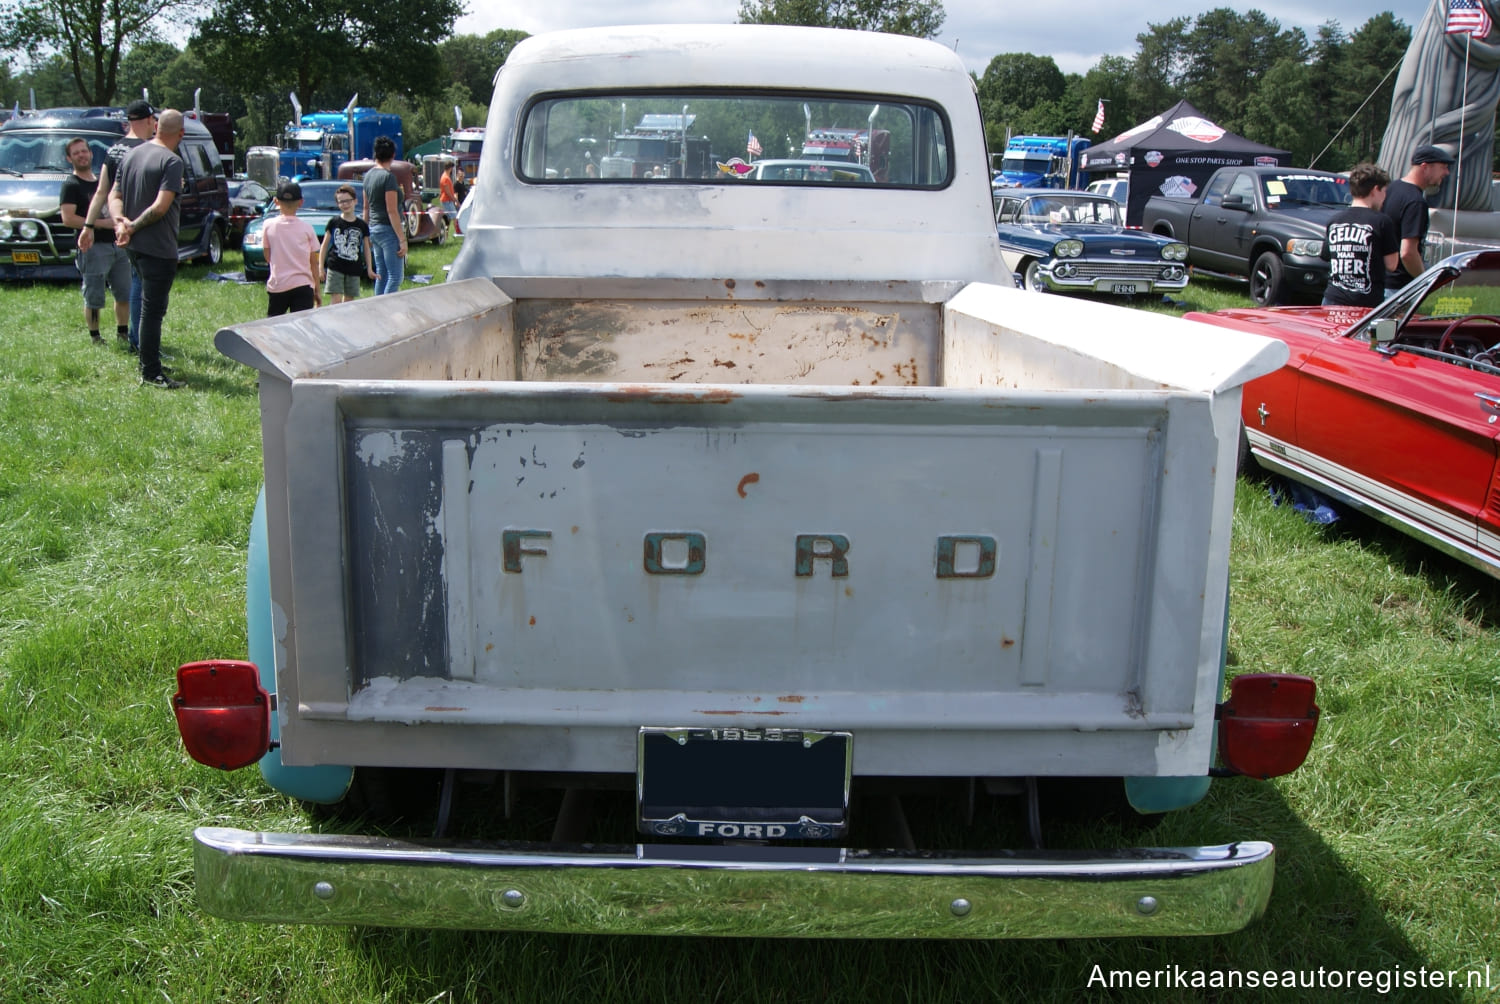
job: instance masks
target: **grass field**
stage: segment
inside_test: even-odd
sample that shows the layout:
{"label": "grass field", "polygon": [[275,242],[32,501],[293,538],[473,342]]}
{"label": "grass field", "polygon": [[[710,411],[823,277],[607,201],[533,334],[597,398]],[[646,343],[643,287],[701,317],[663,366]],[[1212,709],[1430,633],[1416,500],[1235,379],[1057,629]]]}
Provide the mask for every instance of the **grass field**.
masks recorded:
{"label": "grass field", "polygon": [[[1493,582],[1360,518],[1321,529],[1270,503],[1263,484],[1240,483],[1232,561],[1231,669],[1308,673],[1318,680],[1324,717],[1308,764],[1277,782],[1221,781],[1205,801],[1138,839],[1167,846],[1268,838],[1278,846],[1277,884],[1267,917],[1237,935],[1204,938],[984,943],[830,942],[635,938],[262,926],[224,922],[200,912],[193,899],[189,838],[197,824],[298,831],[311,825],[300,807],[264,788],[255,770],[222,775],[187,760],[167,706],[179,662],[244,653],[243,586],[247,526],[261,476],[255,376],[211,348],[217,327],[264,313],[264,288],[211,282],[200,265],[183,270],[174,292],[164,340],[187,390],[168,392],[138,386],[130,355],[88,344],[75,285],[6,286],[0,352],[0,876],[0,1001],[756,1001],[1497,1000],[1500,990],[1398,986],[1431,970],[1487,971],[1490,988],[1500,986],[1500,607]],[[1291,972],[1323,981],[1323,989],[1201,990],[1170,981],[1205,974]],[[1149,971],[1170,982],[1144,993],[1107,989],[1098,978],[1115,970]],[[1179,300],[1206,309],[1246,302],[1241,288],[1192,285]],[[417,247],[410,268],[436,277],[454,250]],[[1079,839],[1124,841],[1122,834],[1093,832]]]}

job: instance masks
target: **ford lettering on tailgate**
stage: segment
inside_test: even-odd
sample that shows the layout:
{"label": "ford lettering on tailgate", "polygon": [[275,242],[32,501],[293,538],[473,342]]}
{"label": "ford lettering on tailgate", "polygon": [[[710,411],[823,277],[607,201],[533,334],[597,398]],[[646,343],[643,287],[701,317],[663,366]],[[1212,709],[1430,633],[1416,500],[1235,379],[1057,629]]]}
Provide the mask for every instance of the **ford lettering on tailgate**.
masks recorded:
{"label": "ford lettering on tailgate", "polygon": [[[515,694],[514,714],[607,714],[639,726],[687,726],[732,707],[755,717],[725,725],[768,726],[784,715],[819,728],[818,709],[792,700],[815,673],[825,694],[861,694],[868,718],[913,689],[923,667],[941,665],[944,695],[1022,693],[1036,697],[1082,685],[1108,696],[1138,687],[1140,581],[1130,578],[1077,597],[1071,568],[1112,566],[1145,575],[1153,539],[1144,505],[1161,463],[1159,403],[1148,397],[1120,406],[1096,403],[1036,436],[1037,408],[983,399],[921,403],[930,421],[907,424],[904,410],[851,395],[829,402],[757,387],[722,405],[671,410],[624,400],[608,425],[501,422],[395,429],[381,416],[348,424],[346,502],[356,600],[351,630],[357,678],[436,676]],[[539,387],[532,412],[547,412],[553,391]],[[686,701],[665,721],[652,719],[671,700]],[[460,403],[477,409],[488,401],[469,394]],[[799,421],[799,409],[825,421]]]}

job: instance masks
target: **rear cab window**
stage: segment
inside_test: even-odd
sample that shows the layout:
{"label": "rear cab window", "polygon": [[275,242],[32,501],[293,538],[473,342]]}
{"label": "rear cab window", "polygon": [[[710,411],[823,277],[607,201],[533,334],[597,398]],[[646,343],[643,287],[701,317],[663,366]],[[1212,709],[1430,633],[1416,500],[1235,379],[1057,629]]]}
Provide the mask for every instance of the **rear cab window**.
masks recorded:
{"label": "rear cab window", "polygon": [[525,110],[517,169],[522,180],[542,184],[645,183],[668,181],[735,185],[846,186],[852,182],[892,188],[943,188],[952,181],[951,130],[940,108],[907,99],[818,93],[645,91],[641,92],[545,95]]}

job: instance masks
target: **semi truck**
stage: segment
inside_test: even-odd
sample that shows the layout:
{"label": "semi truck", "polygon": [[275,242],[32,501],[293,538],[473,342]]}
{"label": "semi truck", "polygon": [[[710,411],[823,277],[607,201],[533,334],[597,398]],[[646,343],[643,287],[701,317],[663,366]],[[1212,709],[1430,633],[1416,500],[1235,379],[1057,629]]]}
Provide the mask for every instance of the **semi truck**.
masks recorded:
{"label": "semi truck", "polygon": [[1021,135],[1009,137],[993,177],[994,187],[1080,189],[1085,185],[1081,152],[1093,144],[1086,137]]}
{"label": "semi truck", "polygon": [[373,142],[379,136],[389,136],[396,145],[395,156],[399,160],[403,155],[402,120],[400,116],[357,105],[358,94],[354,95],[342,111],[303,112],[296,94],[290,96],[295,117],[285,125],[279,157],[279,173],[281,177],[299,180],[336,178],[339,166],[348,161],[373,158]]}
{"label": "semi truck", "polygon": [[[863,126],[826,125],[814,127],[811,105],[803,104],[805,134],[801,154],[801,159],[808,160],[861,164],[869,168],[877,181],[884,182],[890,180],[889,162],[891,138],[889,130],[876,127],[876,119],[880,112],[878,104],[870,109],[868,119]],[[826,106],[820,105],[820,111],[828,112]]]}
{"label": "semi truck", "polygon": [[[1271,894],[1275,850],[1238,814],[1230,842],[1208,846],[1054,846],[1062,816],[1162,812],[1195,804],[1219,775],[1279,776],[1302,763],[1318,720],[1310,678],[1223,668],[1241,384],[1284,363],[1282,343],[1230,330],[1208,341],[1186,320],[1021,291],[1000,257],[972,78],[946,46],[901,36],[797,27],[656,25],[543,33],[518,43],[498,77],[488,119],[490,143],[468,209],[465,244],[446,283],[220,330],[218,350],[258,372],[265,482],[251,529],[247,576],[248,649],[181,665],[172,704],[188,754],[217,769],[256,765],[273,788],[361,824],[267,833],[208,819],[193,835],[197,897],[211,914],[250,921],[737,936],[987,938],[1199,934],[1237,930],[1262,913]],[[816,100],[859,122],[876,106],[889,126],[892,182],[837,186],[802,180],[566,173],[601,114],[696,115],[734,137]]]}
{"label": "semi truck", "polygon": [[[697,115],[683,112],[654,112],[643,114],[633,128],[623,128],[611,138],[608,153],[599,160],[599,173],[606,178],[707,178],[715,169],[707,137],[691,135]],[[577,172],[586,176],[586,163]]]}

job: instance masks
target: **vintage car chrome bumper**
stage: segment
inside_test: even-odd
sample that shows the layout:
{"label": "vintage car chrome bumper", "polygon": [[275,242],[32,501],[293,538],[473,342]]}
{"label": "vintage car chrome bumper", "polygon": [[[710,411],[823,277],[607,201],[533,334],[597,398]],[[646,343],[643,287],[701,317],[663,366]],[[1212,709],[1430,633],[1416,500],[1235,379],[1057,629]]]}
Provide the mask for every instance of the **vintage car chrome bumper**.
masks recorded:
{"label": "vintage car chrome bumper", "polygon": [[1189,280],[1187,264],[1171,262],[1125,263],[1087,258],[1055,259],[1041,265],[1038,271],[1045,285],[1056,292],[1079,291],[1116,292],[1116,286],[1134,286],[1137,293],[1146,293],[1182,290]]}
{"label": "vintage car chrome bumper", "polygon": [[1213,847],[1140,849],[1094,852],[1001,852],[960,856],[797,847],[649,845],[614,850],[418,843],[363,836],[263,833],[207,826],[194,832],[198,901],[209,912],[232,920],[589,933],[850,938],[995,938],[1149,936],[1227,933],[1240,929],[1263,913],[1272,887],[1275,851],[1269,843],[1249,841]]}

